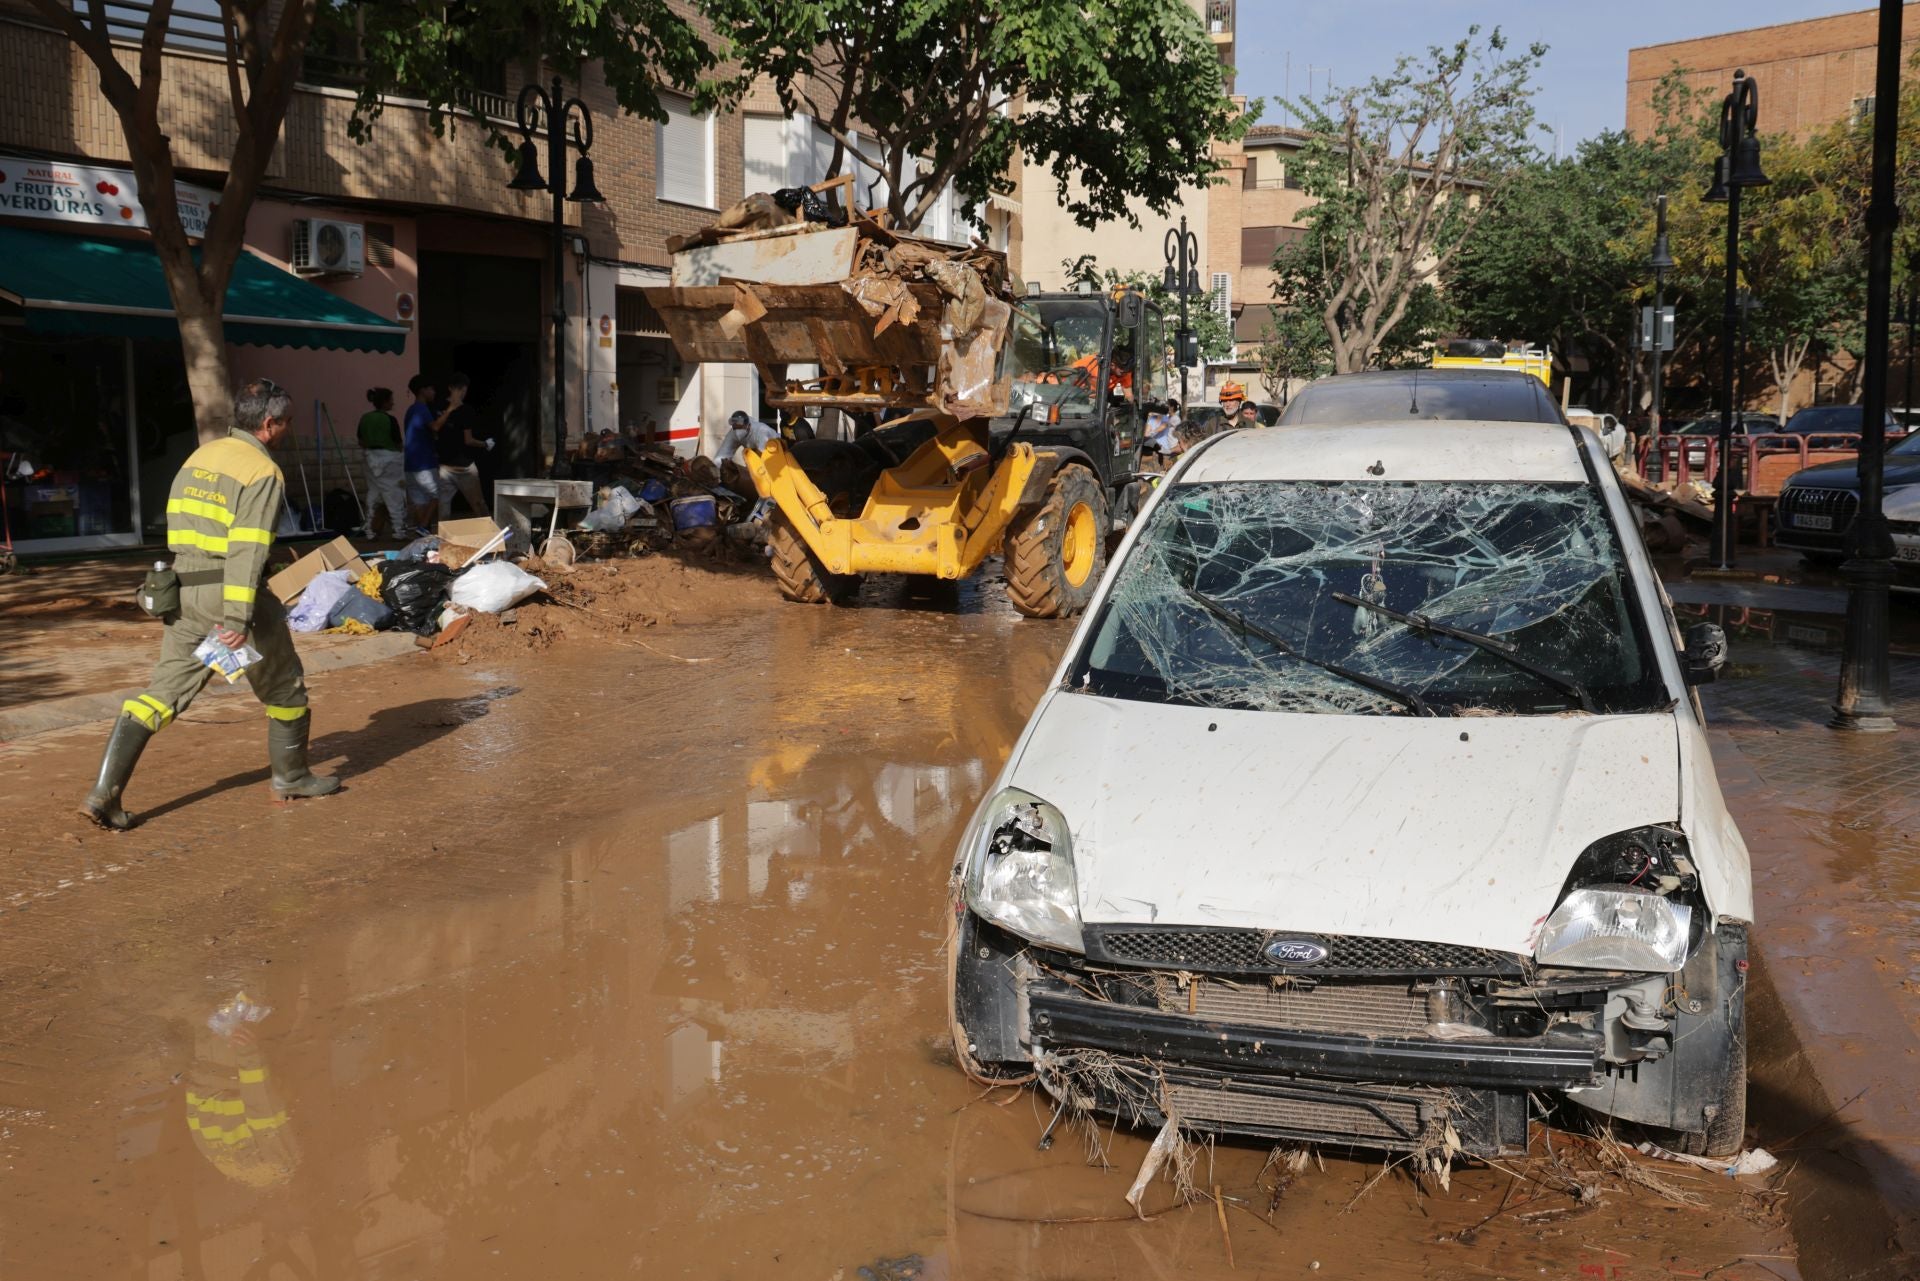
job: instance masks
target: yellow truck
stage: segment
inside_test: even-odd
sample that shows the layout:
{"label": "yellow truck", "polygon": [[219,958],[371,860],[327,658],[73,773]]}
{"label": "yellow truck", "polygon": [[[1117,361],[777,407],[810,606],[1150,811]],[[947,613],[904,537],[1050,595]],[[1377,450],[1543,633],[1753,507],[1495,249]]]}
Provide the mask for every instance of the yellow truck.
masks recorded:
{"label": "yellow truck", "polygon": [[1449,339],[1441,342],[1435,349],[1431,363],[1434,368],[1502,369],[1529,374],[1537,378],[1551,389],[1552,359],[1549,349],[1518,343],[1511,344],[1489,339]]}
{"label": "yellow truck", "polygon": [[[1104,567],[1109,533],[1129,519],[1149,490],[1139,466],[1146,400],[1165,391],[1165,337],[1159,312],[1136,290],[1014,295],[1003,255],[977,247],[965,250],[889,231],[872,218],[855,218],[842,225],[760,219],[699,234],[676,247],[672,283],[647,290],[684,361],[751,363],[775,409],[835,409],[880,423],[854,439],[771,443],[746,459],[755,487],[777,507],[770,529],[773,568],[784,596],[805,603],[844,602],[867,574],[907,574],[961,580],[996,553],[1004,554],[1009,599],[1027,617],[1069,617],[1085,607]],[[789,378],[793,365],[818,365],[817,378]]]}

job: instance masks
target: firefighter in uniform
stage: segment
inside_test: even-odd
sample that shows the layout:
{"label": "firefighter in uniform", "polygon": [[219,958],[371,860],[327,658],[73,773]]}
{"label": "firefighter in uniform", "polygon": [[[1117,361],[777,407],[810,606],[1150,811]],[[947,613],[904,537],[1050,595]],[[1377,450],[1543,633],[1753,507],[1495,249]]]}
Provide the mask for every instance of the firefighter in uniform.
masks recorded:
{"label": "firefighter in uniform", "polygon": [[234,401],[235,425],[225,437],[203,445],[190,455],[172,482],[167,505],[168,543],[179,579],[179,608],[166,618],[162,652],[146,690],[125,703],[111,733],[95,784],[81,811],[106,829],[126,830],[134,820],[120,804],[121,795],[149,739],[186,709],[213,673],[192,654],[210,632],[232,647],[250,642],[262,657],[244,671],[268,718],[268,749],[274,793],[281,798],[325,796],[339,787],[337,778],[312,775],[307,765],[311,722],[303,669],[292,642],[284,608],[264,585],[270,550],[284,498],[284,477],[268,452],[291,431],[291,395],[264,378],[246,385]]}

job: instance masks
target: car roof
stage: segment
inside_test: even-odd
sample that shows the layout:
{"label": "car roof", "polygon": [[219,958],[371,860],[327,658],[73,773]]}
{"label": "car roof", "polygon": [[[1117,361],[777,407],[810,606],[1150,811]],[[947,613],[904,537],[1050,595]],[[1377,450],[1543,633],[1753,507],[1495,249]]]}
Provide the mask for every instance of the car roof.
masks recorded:
{"label": "car roof", "polygon": [[1427,421],[1466,420],[1562,423],[1559,408],[1540,381],[1524,371],[1452,368],[1414,368],[1361,372],[1320,378],[1296,395],[1281,420],[1284,426],[1386,419],[1386,415],[1407,413],[1409,417]]}
{"label": "car roof", "polygon": [[1242,430],[1224,434],[1195,454],[1179,478],[1183,482],[1322,480],[1586,482],[1589,476],[1577,450],[1573,431],[1567,425],[1453,420],[1438,422],[1422,420]]}

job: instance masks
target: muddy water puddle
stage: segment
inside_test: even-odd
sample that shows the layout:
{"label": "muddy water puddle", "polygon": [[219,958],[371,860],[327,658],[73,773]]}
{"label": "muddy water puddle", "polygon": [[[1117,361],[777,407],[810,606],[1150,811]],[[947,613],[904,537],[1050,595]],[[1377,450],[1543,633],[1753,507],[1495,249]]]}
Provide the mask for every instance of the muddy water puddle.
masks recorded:
{"label": "muddy water puddle", "polygon": [[[1290,1172],[1253,1147],[1202,1152],[1195,1177],[1219,1201],[1181,1208],[1163,1182],[1134,1221],[1123,1198],[1148,1142],[1128,1132],[1067,1130],[1041,1151],[1050,1109],[1031,1092],[981,1093],[951,1066],[945,1039],[944,885],[958,832],[1007,753],[1067,632],[998,617],[879,609],[781,612],[718,636],[717,664],[649,666],[627,716],[553,714],[552,672],[489,677],[483,688],[517,690],[451,730],[463,786],[488,791],[533,778],[529,820],[464,829],[458,790],[422,790],[453,834],[443,868],[322,901],[270,896],[255,923],[189,957],[103,973],[21,1045],[62,1068],[29,1107],[0,1111],[0,1276],[242,1279],[492,1277],[1114,1278],[1219,1276],[1791,1277],[1795,1272],[1769,1199],[1708,1174],[1661,1167],[1683,1204],[1605,1174],[1563,1138],[1528,1162],[1460,1171],[1444,1191],[1373,1160],[1332,1156]],[[272,1013],[219,1037],[206,1020],[240,989]],[[105,1011],[126,1031],[77,1050],[68,1030]],[[613,793],[605,819],[572,822],[568,798]],[[574,658],[573,683],[617,676]],[[559,764],[532,774],[529,753]]]}

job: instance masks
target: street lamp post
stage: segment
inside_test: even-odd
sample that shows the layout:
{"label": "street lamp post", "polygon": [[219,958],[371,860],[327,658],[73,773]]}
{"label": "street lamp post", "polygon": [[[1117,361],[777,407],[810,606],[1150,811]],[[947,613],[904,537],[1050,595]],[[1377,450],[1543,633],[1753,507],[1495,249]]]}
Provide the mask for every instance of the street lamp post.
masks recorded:
{"label": "street lamp post", "polygon": [[[562,79],[554,77],[550,91],[533,81],[524,87],[517,103],[517,121],[524,140],[519,149],[517,174],[508,186],[515,191],[545,191],[551,193],[552,409],[554,429],[554,452],[550,474],[557,479],[565,475],[565,338],[566,316],[564,289],[565,238],[564,203],[601,203],[605,200],[594,182],[593,163],[587,154],[593,142],[590,111],[579,98],[565,98]],[[572,145],[577,152],[573,191],[566,191],[564,175],[570,125],[574,130]],[[543,125],[547,134],[547,170],[542,176],[532,132]]]}
{"label": "street lamp post", "polygon": [[1649,264],[1654,273],[1653,320],[1651,338],[1651,399],[1649,439],[1657,440],[1662,430],[1663,359],[1664,335],[1664,286],[1667,273],[1676,265],[1669,248],[1667,229],[1667,195],[1663,193],[1656,198],[1656,237]]}
{"label": "street lamp post", "polygon": [[1739,236],[1741,193],[1745,188],[1763,186],[1769,182],[1760,165],[1760,146],[1757,131],[1757,85],[1741,70],[1735,70],[1732,90],[1723,100],[1719,134],[1724,153],[1716,159],[1715,177],[1704,199],[1728,204],[1722,352],[1722,385],[1723,405],[1718,436],[1713,535],[1715,566],[1722,570],[1732,569],[1734,534],[1731,507],[1733,480],[1731,462],[1733,427],[1737,410],[1735,376],[1741,333],[1742,311],[1739,300]]}
{"label": "street lamp post", "polygon": [[1183,415],[1188,411],[1188,370],[1197,360],[1197,342],[1190,325],[1189,299],[1199,293],[1197,270],[1199,249],[1196,236],[1188,230],[1187,219],[1183,213],[1178,230],[1169,228],[1165,240],[1165,287],[1179,298],[1179,323],[1176,333],[1176,346],[1181,382],[1181,411]]}
{"label": "street lamp post", "polygon": [[1868,262],[1861,436],[1857,460],[1860,494],[1858,510],[1845,535],[1847,558],[1840,571],[1849,588],[1847,626],[1832,727],[1852,731],[1889,732],[1896,728],[1891,715],[1889,659],[1889,592],[1893,547],[1883,511],[1885,433],[1893,238],[1898,219],[1895,184],[1903,6],[1900,0],[1881,0],[1879,11],[1875,109],[1873,113],[1871,198],[1867,216]]}

